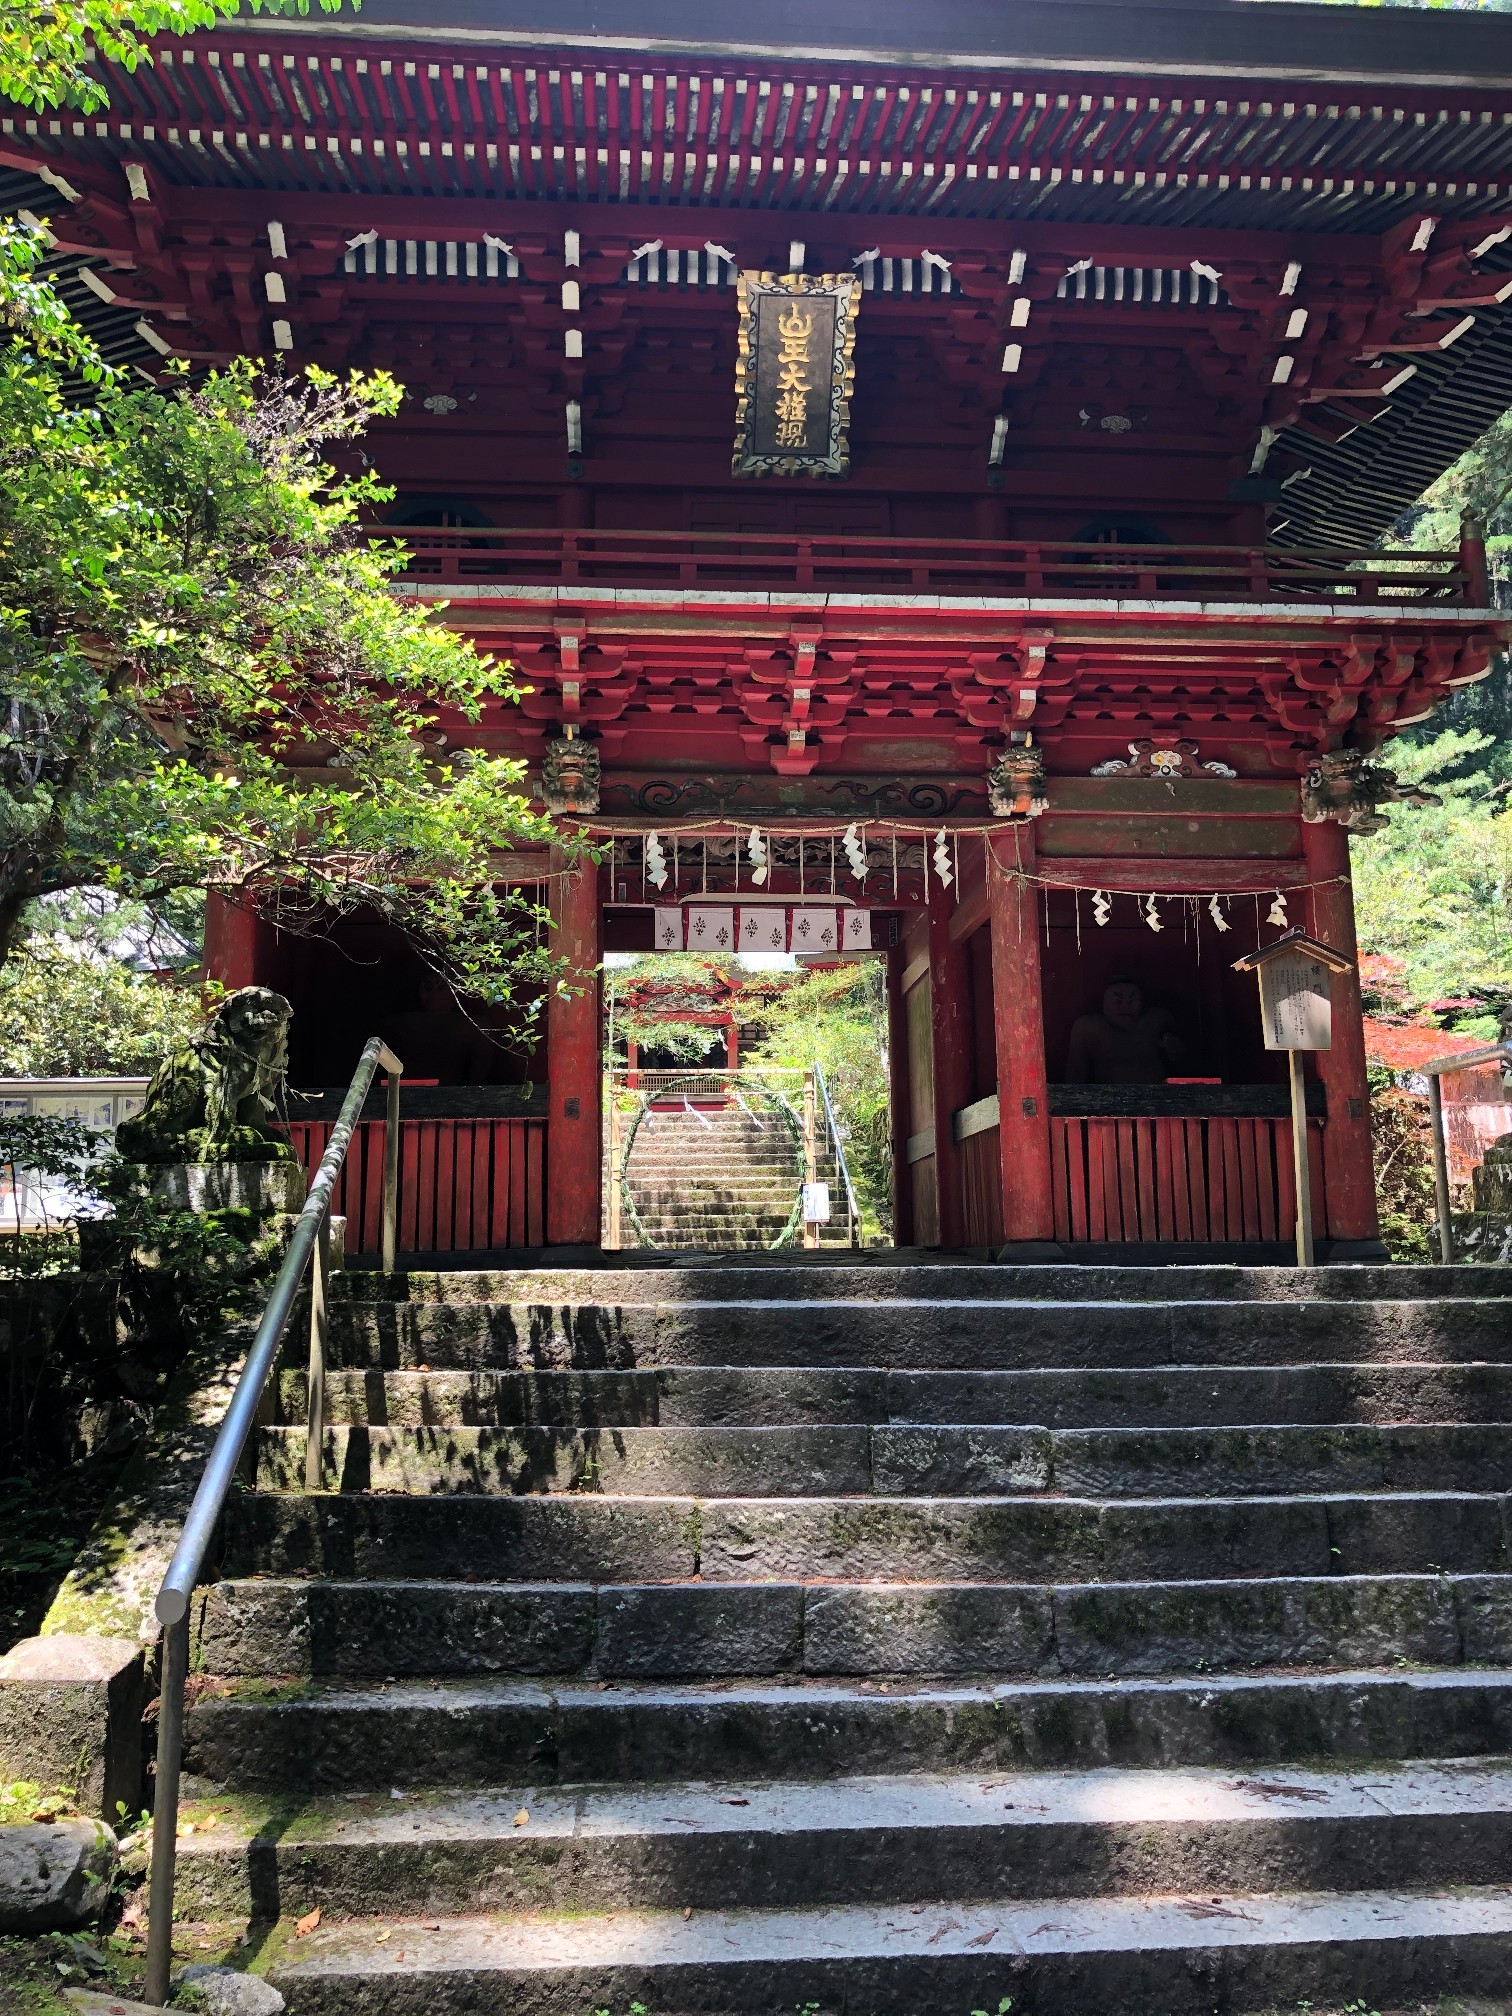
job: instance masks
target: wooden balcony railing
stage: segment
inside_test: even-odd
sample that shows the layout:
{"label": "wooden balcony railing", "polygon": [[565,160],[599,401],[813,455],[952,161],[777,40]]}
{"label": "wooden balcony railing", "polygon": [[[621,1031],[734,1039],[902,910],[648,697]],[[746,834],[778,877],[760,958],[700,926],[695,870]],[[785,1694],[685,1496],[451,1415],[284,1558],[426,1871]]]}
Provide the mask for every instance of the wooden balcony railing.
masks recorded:
{"label": "wooden balcony railing", "polygon": [[371,528],[372,537],[399,537],[409,552],[403,578],[457,584],[551,585],[773,593],[838,591],[890,595],[1296,603],[1348,600],[1484,606],[1484,584],[1471,554],[1363,550],[916,539],[753,533],[482,528]]}

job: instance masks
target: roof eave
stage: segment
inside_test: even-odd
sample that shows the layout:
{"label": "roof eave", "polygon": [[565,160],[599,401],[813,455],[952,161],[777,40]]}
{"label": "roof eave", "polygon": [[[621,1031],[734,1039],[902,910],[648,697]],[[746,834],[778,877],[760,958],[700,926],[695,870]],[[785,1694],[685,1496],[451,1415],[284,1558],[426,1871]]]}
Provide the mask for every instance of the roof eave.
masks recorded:
{"label": "roof eave", "polygon": [[760,16],[765,33],[751,34],[749,11],[725,1],[693,8],[682,0],[435,0],[364,0],[360,12],[336,15],[238,17],[229,32],[335,36],[372,41],[572,50],[638,58],[691,57],[892,66],[925,71],[1003,69],[1307,83],[1411,84],[1493,91],[1512,86],[1512,15],[1293,4],[1293,0],[1017,0],[935,0],[923,11],[910,0],[878,0],[867,9],[864,34],[848,0],[778,0]]}

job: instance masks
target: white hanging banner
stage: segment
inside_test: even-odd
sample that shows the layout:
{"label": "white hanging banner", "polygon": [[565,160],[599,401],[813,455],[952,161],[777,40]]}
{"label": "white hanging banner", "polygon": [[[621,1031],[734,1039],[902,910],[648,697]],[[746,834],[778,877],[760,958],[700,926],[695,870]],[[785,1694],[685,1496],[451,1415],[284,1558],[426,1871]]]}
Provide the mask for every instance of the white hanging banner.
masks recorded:
{"label": "white hanging banner", "polygon": [[802,906],[792,910],[790,948],[795,953],[823,954],[836,951],[840,944],[837,911],[831,907]]}
{"label": "white hanging banner", "polygon": [[741,906],[739,916],[739,947],[742,952],[782,953],[787,951],[787,911],[784,905]]}
{"label": "white hanging banner", "polygon": [[657,951],[683,951],[683,911],[681,907],[659,907],[654,910],[655,927],[654,940]]}
{"label": "white hanging banner", "polygon": [[868,950],[872,948],[871,914],[869,910],[859,909],[848,909],[841,912],[842,942],[844,950]]}
{"label": "white hanging banner", "polygon": [[736,949],[735,928],[735,913],[732,906],[687,905],[686,946],[689,951],[704,951],[717,954],[730,953]]}

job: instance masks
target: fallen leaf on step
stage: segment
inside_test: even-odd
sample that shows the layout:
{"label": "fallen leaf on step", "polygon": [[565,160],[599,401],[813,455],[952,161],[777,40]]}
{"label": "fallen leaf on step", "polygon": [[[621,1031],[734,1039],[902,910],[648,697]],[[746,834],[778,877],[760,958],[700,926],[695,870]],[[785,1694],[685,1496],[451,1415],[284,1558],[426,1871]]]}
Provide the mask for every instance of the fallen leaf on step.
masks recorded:
{"label": "fallen leaf on step", "polygon": [[989,1944],[996,1935],[999,1928],[995,1926],[967,1941],[968,1945],[975,1947],[984,1947]]}
{"label": "fallen leaf on step", "polygon": [[386,1929],[376,1935],[376,1943],[385,1943],[391,1939],[392,1935],[391,1930]]}
{"label": "fallen leaf on step", "polygon": [[1187,1899],[1179,1901],[1178,1908],[1190,1915],[1201,1919],[1215,1918],[1248,1919],[1250,1914],[1223,1905],[1215,1901],[1210,1903],[1202,1900]]}
{"label": "fallen leaf on step", "polygon": [[717,1802],[734,1807],[749,1807],[750,1799],[743,1797],[737,1797],[721,1796]]}
{"label": "fallen leaf on step", "polygon": [[513,1823],[515,1827],[522,1827],[528,1824],[530,1818],[529,1811],[523,1807],[517,1811]]}
{"label": "fallen leaf on step", "polygon": [[440,1921],[423,1921],[421,1929],[432,1931],[437,1931],[441,1930]]}
{"label": "fallen leaf on step", "polygon": [[200,1824],[202,1830],[207,1831],[215,1828],[219,1823],[219,1816],[212,1813],[204,1817]]}
{"label": "fallen leaf on step", "polygon": [[321,1921],[321,1909],[317,1906],[296,1921],[296,1937],[302,1938],[312,1933],[317,1929]]}
{"label": "fallen leaf on step", "polygon": [[963,1929],[960,1921],[948,1919],[931,1935],[927,1943],[932,1944],[936,1943],[947,1935],[950,1931]]}
{"label": "fallen leaf on step", "polygon": [[691,1906],[685,1906],[683,1912],[683,1917],[685,1922],[690,1920],[693,1914]]}

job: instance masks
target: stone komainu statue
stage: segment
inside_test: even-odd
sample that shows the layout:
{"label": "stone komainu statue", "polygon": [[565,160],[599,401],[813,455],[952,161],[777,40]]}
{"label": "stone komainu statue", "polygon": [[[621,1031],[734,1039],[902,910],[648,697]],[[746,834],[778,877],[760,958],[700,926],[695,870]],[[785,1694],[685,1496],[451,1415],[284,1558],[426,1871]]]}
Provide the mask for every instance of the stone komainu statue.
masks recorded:
{"label": "stone komainu statue", "polygon": [[255,985],[238,990],[219,1006],[200,1033],[170,1053],[158,1067],[148,1087],[142,1112],[117,1128],[116,1147],[122,1157],[144,1163],[271,1162],[295,1160],[292,1144],[265,1124],[285,1083],[291,1006],[285,996]]}

